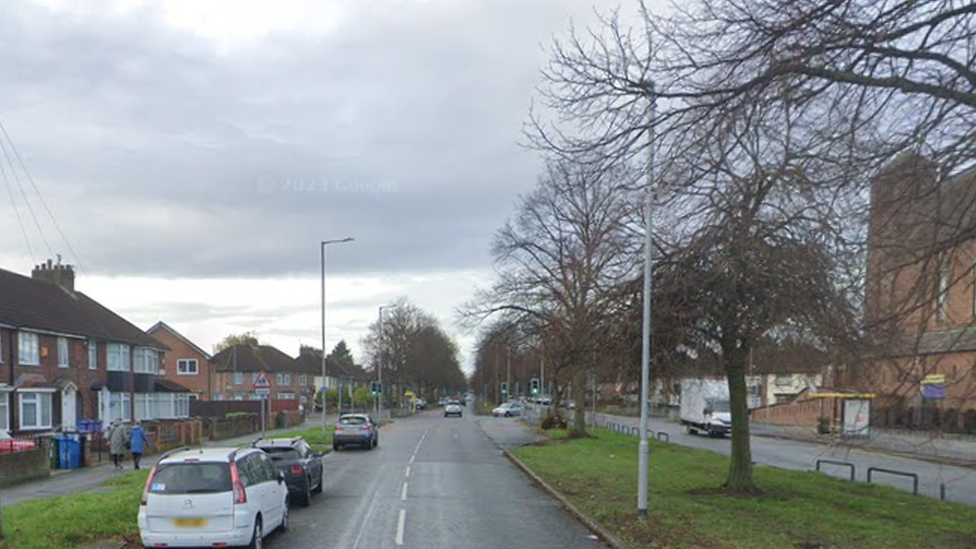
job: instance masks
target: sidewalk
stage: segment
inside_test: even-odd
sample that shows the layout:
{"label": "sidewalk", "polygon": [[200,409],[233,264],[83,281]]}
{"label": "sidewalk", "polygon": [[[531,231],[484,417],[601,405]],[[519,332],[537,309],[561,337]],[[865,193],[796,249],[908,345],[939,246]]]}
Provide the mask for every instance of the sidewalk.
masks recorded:
{"label": "sidewalk", "polygon": [[753,422],[750,426],[752,435],[780,438],[855,448],[866,450],[877,450],[901,454],[921,459],[970,467],[976,466],[976,438],[935,432],[904,432],[882,429],[872,429],[869,439],[848,439],[837,436],[819,435],[813,428],[770,425],[759,422]]}
{"label": "sidewalk", "polygon": [[[15,485],[10,487],[0,486],[0,508],[27,501],[62,495],[70,495],[75,493],[108,490],[101,485],[110,478],[133,470],[131,455],[127,455],[126,470],[120,471],[115,469],[107,455],[103,455],[103,463],[91,467],[73,470],[52,470],[50,478]],[[216,441],[204,440],[203,447],[237,446],[248,443],[261,436],[260,432],[249,435]],[[267,430],[267,436],[272,437],[280,433],[322,426],[321,416],[315,416],[303,424],[284,429]],[[143,468],[152,468],[160,454],[155,455],[144,455],[141,461]],[[336,415],[326,419],[331,423],[335,423]]]}

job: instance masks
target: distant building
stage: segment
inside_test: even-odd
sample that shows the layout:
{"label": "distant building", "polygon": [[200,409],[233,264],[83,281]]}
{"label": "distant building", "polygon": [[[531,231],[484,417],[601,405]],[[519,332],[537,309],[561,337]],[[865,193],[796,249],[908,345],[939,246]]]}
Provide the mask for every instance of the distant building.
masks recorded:
{"label": "distant building", "polygon": [[180,384],[188,389],[192,399],[211,400],[213,396],[214,373],[211,355],[163,321],[159,321],[146,332],[168,348],[160,367],[160,375],[170,381]]}

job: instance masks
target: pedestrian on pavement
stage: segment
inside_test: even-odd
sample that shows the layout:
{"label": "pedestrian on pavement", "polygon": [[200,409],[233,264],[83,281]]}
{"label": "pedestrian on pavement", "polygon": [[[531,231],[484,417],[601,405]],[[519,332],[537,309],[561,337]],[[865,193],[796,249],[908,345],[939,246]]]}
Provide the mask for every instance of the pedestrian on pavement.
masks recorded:
{"label": "pedestrian on pavement", "polygon": [[136,421],[135,425],[131,432],[129,444],[131,455],[132,453],[134,464],[134,469],[140,469],[140,460],[144,451],[145,446],[148,442],[148,439],[144,429],[140,421]]}
{"label": "pedestrian on pavement", "polygon": [[303,404],[299,403],[299,410],[301,421],[301,423],[305,423],[306,419],[305,408]]}
{"label": "pedestrian on pavement", "polygon": [[109,440],[110,452],[116,469],[123,469],[124,455],[127,449],[128,435],[127,429],[120,419],[116,419],[110,428],[108,436]]}

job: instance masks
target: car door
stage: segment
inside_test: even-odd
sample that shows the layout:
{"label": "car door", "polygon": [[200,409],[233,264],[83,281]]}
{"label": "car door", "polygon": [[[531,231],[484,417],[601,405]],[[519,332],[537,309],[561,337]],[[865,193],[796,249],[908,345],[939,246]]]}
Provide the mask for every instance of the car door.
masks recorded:
{"label": "car door", "polygon": [[304,440],[301,444],[301,450],[306,468],[309,472],[311,480],[315,486],[321,486],[322,480],[323,469],[321,460],[316,453]]}
{"label": "car door", "polygon": [[261,452],[255,454],[260,463],[264,473],[265,482],[263,483],[265,496],[265,516],[272,517],[267,523],[265,530],[268,531],[280,524],[283,517],[284,509],[284,504],[287,492],[287,485],[283,482],[279,482],[279,474],[270,457]]}

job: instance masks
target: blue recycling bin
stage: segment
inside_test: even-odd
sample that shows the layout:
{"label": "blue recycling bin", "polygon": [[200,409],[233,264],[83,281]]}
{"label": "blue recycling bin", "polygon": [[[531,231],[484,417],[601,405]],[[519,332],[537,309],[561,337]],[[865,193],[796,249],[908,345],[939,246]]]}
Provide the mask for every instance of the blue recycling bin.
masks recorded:
{"label": "blue recycling bin", "polygon": [[67,435],[63,434],[57,436],[59,453],[59,463],[61,469],[76,469],[81,467],[81,455],[82,447],[80,435],[74,434]]}

